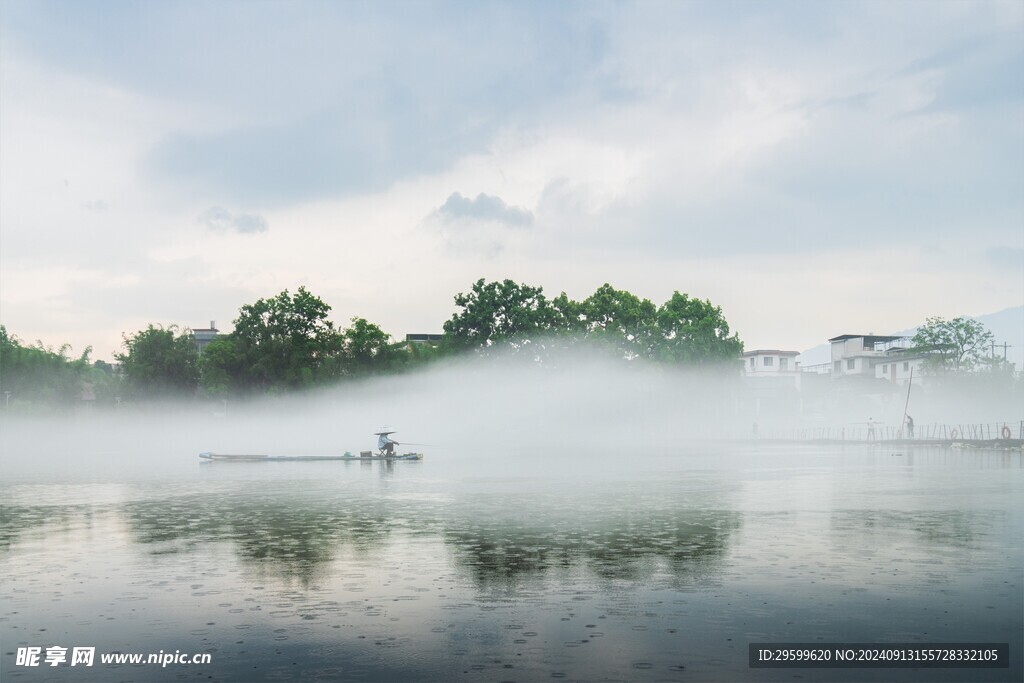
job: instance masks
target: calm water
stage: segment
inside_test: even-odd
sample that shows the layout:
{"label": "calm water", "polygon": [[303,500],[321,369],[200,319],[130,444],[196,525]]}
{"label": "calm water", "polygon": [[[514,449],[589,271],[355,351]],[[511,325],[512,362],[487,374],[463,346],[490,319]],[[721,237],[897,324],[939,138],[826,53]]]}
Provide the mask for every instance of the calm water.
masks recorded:
{"label": "calm water", "polygon": [[[219,680],[519,681],[558,680],[937,680],[1020,681],[1024,624],[1024,472],[1021,453],[759,445],[682,447],[653,457],[595,451],[472,455],[449,450],[431,453],[420,463],[198,463],[195,453],[168,447],[69,459],[45,452],[6,453],[2,489],[0,630],[3,680],[134,681]],[[750,670],[746,645],[761,641],[921,642],[1010,642],[1013,665],[1010,670]],[[18,646],[96,646],[97,662],[91,667],[17,667]],[[209,665],[100,665],[98,653],[175,652],[211,653]]]}

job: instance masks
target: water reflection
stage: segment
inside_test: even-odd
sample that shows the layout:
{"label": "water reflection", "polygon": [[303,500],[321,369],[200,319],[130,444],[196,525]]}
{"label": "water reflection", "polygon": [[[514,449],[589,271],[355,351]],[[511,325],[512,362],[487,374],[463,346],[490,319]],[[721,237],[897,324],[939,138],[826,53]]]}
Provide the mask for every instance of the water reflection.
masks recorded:
{"label": "water reflection", "polygon": [[348,548],[360,553],[368,553],[381,548],[390,534],[388,516],[377,505],[299,497],[293,491],[256,486],[243,488],[229,496],[186,495],[172,498],[133,501],[120,508],[133,540],[155,554],[191,553],[197,544],[229,542],[243,564],[248,564],[286,579],[297,579],[307,587],[336,557],[341,548]]}
{"label": "water reflection", "polygon": [[0,552],[9,553],[13,546],[23,540],[38,535],[45,529],[47,534],[54,532],[61,533],[69,533],[83,526],[90,527],[94,516],[100,512],[92,505],[44,505],[0,504]]}
{"label": "water reflection", "polygon": [[579,513],[579,501],[550,496],[505,496],[496,510],[472,496],[453,504],[417,497],[384,499],[368,496],[347,496],[325,491],[296,492],[293,486],[249,483],[228,494],[210,495],[195,494],[130,501],[119,508],[133,542],[146,547],[151,554],[193,553],[203,543],[229,543],[241,562],[290,580],[298,579],[307,586],[341,555],[380,555],[401,537],[438,537],[445,543],[456,566],[466,571],[478,586],[515,588],[518,583],[533,581],[553,569],[583,568],[601,579],[637,581],[668,573],[680,584],[706,580],[725,553],[730,535],[741,526],[741,516],[733,511],[657,506],[645,509],[634,501],[602,500],[603,506],[584,516]]}
{"label": "water reflection", "polygon": [[487,524],[466,520],[451,520],[454,526],[445,531],[444,540],[451,548],[457,563],[467,570],[480,587],[515,588],[517,584],[538,578],[551,569],[583,568],[603,580],[647,581],[660,572],[670,574],[677,583],[707,582],[725,553],[730,535],[740,527],[741,517],[734,511],[662,510],[657,514],[639,518],[632,516],[607,516],[575,525],[552,523],[545,527],[525,528],[508,524]]}
{"label": "water reflection", "polygon": [[[212,669],[95,669],[96,679],[168,680],[171,675],[194,680],[535,680],[743,680],[750,677],[745,648],[747,641],[1021,641],[1021,468],[1002,468],[1000,458],[898,457],[864,449],[821,452],[715,454],[638,462],[590,457],[586,463],[495,460],[490,462],[401,464],[359,463],[189,468],[175,477],[139,475],[118,483],[41,483],[1,486],[0,568],[10,589],[0,596],[0,624],[9,652],[22,645],[94,644],[109,651],[154,651],[170,647],[215,653]],[[4,681],[24,672],[9,653],[0,668]],[[815,680],[865,680],[871,677],[835,672]],[[1005,671],[979,672],[974,680],[1004,680]],[[953,670],[927,680],[960,680]],[[762,680],[791,680],[789,670]],[[895,680],[885,669],[874,679]],[[1008,673],[1020,680],[1019,662]]]}
{"label": "water reflection", "polygon": [[845,510],[833,512],[831,524],[833,539],[839,543],[855,543],[874,547],[911,542],[913,547],[949,548],[964,551],[979,548],[990,543],[993,529],[1003,528],[1006,521],[1002,513],[986,511],[950,510],[916,511],[886,510]]}

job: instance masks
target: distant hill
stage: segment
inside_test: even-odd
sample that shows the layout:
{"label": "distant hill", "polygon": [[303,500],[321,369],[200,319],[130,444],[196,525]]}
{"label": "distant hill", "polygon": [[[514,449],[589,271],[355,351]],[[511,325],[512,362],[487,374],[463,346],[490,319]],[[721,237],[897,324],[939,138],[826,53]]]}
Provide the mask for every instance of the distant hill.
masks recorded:
{"label": "distant hill", "polygon": [[[1007,343],[1006,358],[1015,364],[1018,371],[1024,370],[1024,305],[1005,309],[996,313],[974,316],[968,316],[981,323],[991,332],[997,345]],[[825,343],[802,352],[797,361],[803,366],[822,364],[830,362],[830,345]],[[912,336],[916,333],[917,327],[894,332],[893,335]],[[1003,349],[997,346],[996,355],[1003,356]]]}

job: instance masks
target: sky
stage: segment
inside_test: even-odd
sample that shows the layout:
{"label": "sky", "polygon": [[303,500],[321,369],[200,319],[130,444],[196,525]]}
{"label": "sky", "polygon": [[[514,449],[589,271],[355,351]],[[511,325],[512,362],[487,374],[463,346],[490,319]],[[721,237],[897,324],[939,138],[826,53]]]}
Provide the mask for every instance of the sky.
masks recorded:
{"label": "sky", "polygon": [[841,333],[892,333],[936,316],[980,315],[1024,304],[1024,3],[1008,2],[439,2],[63,2],[0,0],[0,323],[25,342],[93,350],[92,358],[110,360],[127,335],[153,324],[229,329],[241,306],[303,285],[330,305],[340,328],[363,316],[399,340],[407,333],[437,333],[456,310],[453,298],[478,279],[510,279],[582,300],[605,282],[661,304],[676,290],[718,305],[747,348],[805,350]]}

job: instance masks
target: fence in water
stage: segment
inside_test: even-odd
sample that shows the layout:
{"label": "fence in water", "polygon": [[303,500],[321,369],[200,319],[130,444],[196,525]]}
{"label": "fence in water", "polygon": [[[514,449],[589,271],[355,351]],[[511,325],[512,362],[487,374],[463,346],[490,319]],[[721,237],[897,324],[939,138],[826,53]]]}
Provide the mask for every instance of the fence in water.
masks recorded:
{"label": "fence in water", "polygon": [[905,426],[897,426],[878,423],[857,423],[841,426],[782,429],[765,429],[760,438],[776,439],[878,442],[889,441],[905,441],[909,440],[937,442],[980,441],[1024,441],[1024,419],[1017,423],[1005,422],[971,423],[938,423],[926,424],[916,423],[912,432]]}

